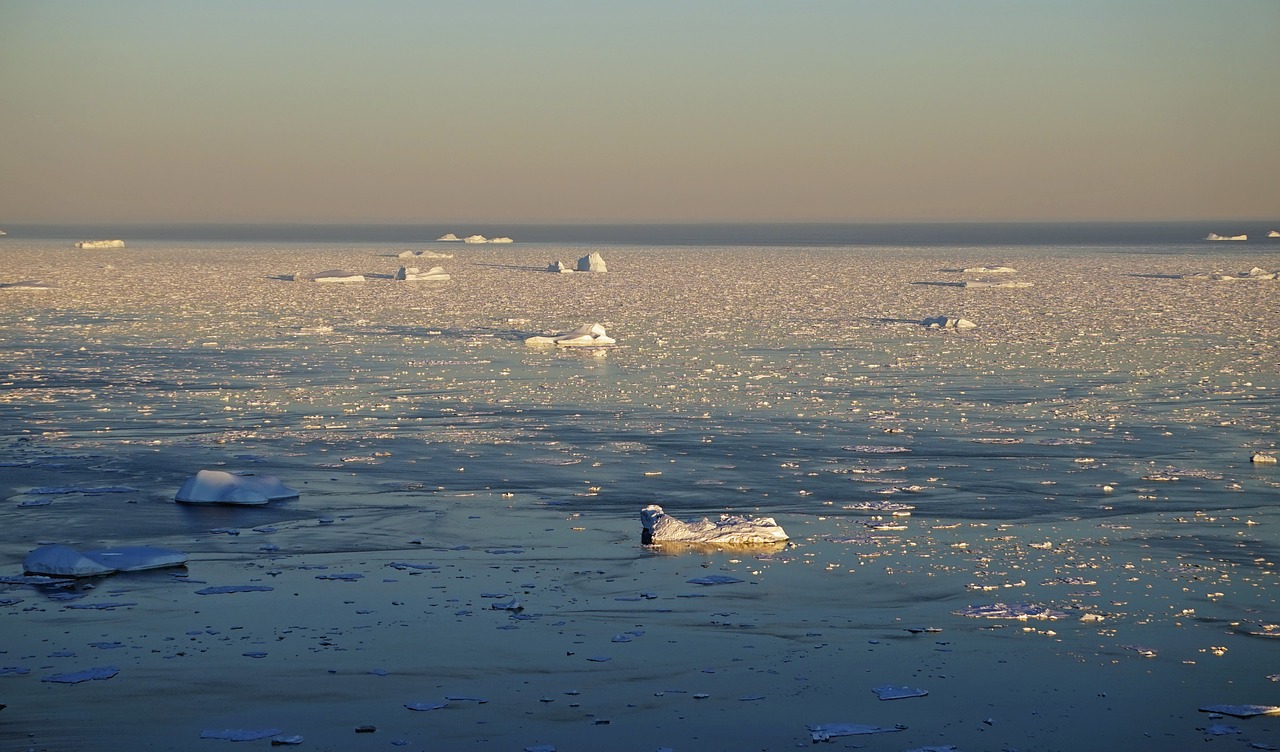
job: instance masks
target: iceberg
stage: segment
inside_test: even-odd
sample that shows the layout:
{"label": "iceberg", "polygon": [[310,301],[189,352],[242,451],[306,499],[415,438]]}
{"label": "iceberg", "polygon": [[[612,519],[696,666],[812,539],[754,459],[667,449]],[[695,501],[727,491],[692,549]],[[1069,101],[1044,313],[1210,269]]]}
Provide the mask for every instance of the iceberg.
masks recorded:
{"label": "iceberg", "polygon": [[110,240],[100,240],[82,241],[74,243],[76,248],[93,250],[125,247],[124,241],[119,239],[112,239]]}
{"label": "iceberg", "polygon": [[600,253],[593,252],[587,256],[580,258],[577,263],[577,271],[584,272],[607,272],[607,267]]}
{"label": "iceberg", "polygon": [[90,577],[122,572],[130,572],[185,565],[188,559],[186,554],[178,551],[152,547],[129,547],[88,551],[82,553],[63,545],[49,545],[40,547],[30,552],[23,562],[24,572],[58,577]]}
{"label": "iceberg", "polygon": [[441,236],[436,239],[438,241],[444,241],[448,242],[453,241],[460,241],[461,239],[454,233],[450,232],[445,234]]}
{"label": "iceberg", "polygon": [[559,260],[554,260],[547,266],[547,271],[554,273],[568,274],[574,272],[574,269],[570,268],[563,262]]}
{"label": "iceberg", "polygon": [[271,501],[296,498],[300,493],[287,487],[276,477],[267,475],[260,476],[249,473],[234,473],[218,470],[201,470],[185,482],[174,496],[177,502],[195,504],[210,504],[264,505]]}
{"label": "iceberg", "polygon": [[531,346],[546,345],[552,345],[560,347],[595,347],[613,345],[617,341],[608,336],[604,327],[598,324],[584,324],[574,329],[552,335],[528,337],[524,343]]}
{"label": "iceberg", "polygon": [[966,319],[939,315],[939,316],[925,318],[920,322],[922,326],[935,329],[939,328],[960,330],[976,328],[976,324]]}
{"label": "iceberg", "polygon": [[514,242],[512,238],[504,236],[499,236],[501,237],[496,237],[489,240],[489,243],[496,244],[508,244]]}
{"label": "iceberg", "polygon": [[1225,236],[1210,232],[1205,238],[1205,240],[1212,241],[1245,241],[1249,238],[1246,234],[1242,234],[1230,236]]}
{"label": "iceberg", "polygon": [[364,282],[366,278],[362,275],[335,269],[313,273],[308,275],[298,274],[293,275],[294,281],[305,282],[328,283],[343,283]]}
{"label": "iceberg", "polygon": [[485,236],[477,234],[475,234],[464,238],[463,242],[471,244],[481,244],[489,242]]}
{"label": "iceberg", "polygon": [[1269,238],[1280,238],[1280,230],[1270,230],[1267,236]]}
{"label": "iceberg", "polygon": [[659,505],[649,505],[641,510],[642,530],[642,543],[649,545],[670,542],[685,543],[745,545],[776,544],[787,541],[789,537],[773,518],[763,517],[750,519],[734,515],[722,515],[718,521],[704,519],[687,523],[667,515]]}
{"label": "iceberg", "polygon": [[446,273],[442,267],[437,266],[431,268],[425,272],[421,271],[418,267],[405,267],[401,266],[393,279],[401,281],[421,281],[425,280],[436,281],[445,281],[450,279],[450,275]]}

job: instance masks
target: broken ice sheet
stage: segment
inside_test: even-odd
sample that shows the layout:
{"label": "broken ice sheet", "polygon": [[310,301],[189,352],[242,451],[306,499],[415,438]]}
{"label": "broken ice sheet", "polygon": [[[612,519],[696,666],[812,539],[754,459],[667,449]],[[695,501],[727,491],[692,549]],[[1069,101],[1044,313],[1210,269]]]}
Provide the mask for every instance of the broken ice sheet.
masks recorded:
{"label": "broken ice sheet", "polygon": [[687,580],[688,583],[710,586],[717,585],[732,584],[744,582],[742,579],[724,575],[709,575],[695,578]]}
{"label": "broken ice sheet", "polygon": [[1025,620],[1030,619],[1048,619],[1053,620],[1066,618],[1067,614],[1044,606],[1033,604],[1012,604],[996,603],[983,606],[972,606],[952,612],[956,615],[976,618],[1009,619]]}
{"label": "broken ice sheet", "polygon": [[889,700],[928,696],[927,690],[902,686],[883,685],[872,688],[872,692],[876,694],[880,700]]}
{"label": "broken ice sheet", "polygon": [[900,725],[896,725],[892,727],[881,727],[862,724],[848,723],[832,723],[830,724],[815,724],[806,726],[812,737],[813,741],[828,741],[835,737],[858,735],[864,735],[902,731],[907,727]]}
{"label": "broken ice sheet", "polygon": [[112,666],[96,667],[72,673],[57,674],[42,678],[42,682],[73,684],[89,681],[110,679],[119,673],[119,668]]}

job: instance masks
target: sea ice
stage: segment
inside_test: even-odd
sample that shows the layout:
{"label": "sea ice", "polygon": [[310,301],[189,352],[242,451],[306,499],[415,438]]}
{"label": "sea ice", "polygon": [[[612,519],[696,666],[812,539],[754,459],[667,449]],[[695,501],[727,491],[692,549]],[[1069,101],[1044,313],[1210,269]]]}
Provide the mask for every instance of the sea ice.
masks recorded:
{"label": "sea ice", "polygon": [[567,274],[573,273],[574,270],[567,265],[562,261],[558,260],[554,260],[547,266],[547,271],[554,273]]}
{"label": "sea ice", "polygon": [[294,274],[292,280],[302,282],[331,283],[357,283],[365,281],[365,277],[361,274],[349,272],[337,269],[333,269],[309,274]]}
{"label": "sea ice", "polygon": [[481,244],[489,242],[485,236],[478,234],[474,234],[464,238],[464,242],[470,244]]}
{"label": "sea ice", "polygon": [[560,347],[605,346],[615,344],[616,341],[608,336],[604,327],[598,324],[584,324],[574,329],[551,335],[530,337],[525,340],[525,344],[533,346],[542,345],[554,345]]}
{"label": "sea ice", "polygon": [[852,723],[831,723],[827,724],[813,724],[806,727],[811,734],[814,742],[829,741],[835,737],[858,735],[864,735],[903,731],[906,727],[899,724],[892,727],[882,727]]}
{"label": "sea ice", "polygon": [[22,280],[17,282],[0,284],[0,290],[27,291],[46,291],[57,287],[57,284],[36,280]]}
{"label": "sea ice", "polygon": [[80,241],[75,243],[75,248],[98,250],[98,249],[121,248],[125,246],[124,241],[119,239],[112,239],[110,240],[102,240]]}
{"label": "sea ice", "polygon": [[1016,273],[1017,269],[1007,266],[980,266],[965,268],[961,271],[965,273]]}
{"label": "sea ice", "polygon": [[1224,704],[1203,706],[1198,709],[1202,712],[1214,713],[1242,718],[1247,718],[1260,715],[1267,716],[1280,715],[1280,706],[1262,705],[1237,705]]}
{"label": "sea ice", "polygon": [[265,475],[261,476],[250,473],[235,473],[218,470],[201,470],[182,484],[175,497],[176,502],[197,504],[204,503],[249,505],[263,505],[271,501],[295,498],[299,496],[298,492],[285,486],[274,476]]}
{"label": "sea ice", "polygon": [[436,239],[438,241],[460,241],[461,239],[454,233],[450,232],[445,234],[441,236]]}
{"label": "sea ice", "polygon": [[967,329],[976,328],[976,324],[966,319],[938,315],[940,316],[928,317],[920,322],[922,326],[929,328],[962,329]]}
{"label": "sea ice", "polygon": [[[409,250],[398,253],[398,258],[407,259],[450,259],[454,258],[454,254],[420,250],[417,251]],[[440,238],[437,240],[459,240],[455,236],[447,238]]]}
{"label": "sea ice", "polygon": [[902,686],[885,685],[872,688],[872,692],[876,694],[880,700],[889,700],[910,698],[927,696],[928,692],[926,690]]}
{"label": "sea ice", "polygon": [[87,669],[77,672],[51,675],[43,678],[42,682],[73,684],[96,680],[107,680],[119,674],[119,668],[112,666],[106,666]]}
{"label": "sea ice", "polygon": [[27,573],[66,577],[84,577],[184,565],[188,558],[183,552],[151,547],[131,547],[90,551],[82,553],[64,545],[50,545],[36,548],[23,560],[24,569]]}
{"label": "sea ice", "polygon": [[773,518],[767,517],[749,519],[734,515],[722,515],[719,521],[704,519],[688,523],[667,515],[659,505],[650,505],[641,510],[642,527],[642,544],[658,544],[670,542],[684,543],[746,545],[773,544],[787,541],[789,537]]}
{"label": "sea ice", "polygon": [[1214,241],[1246,241],[1248,238],[1247,234],[1241,234],[1229,236],[1225,236],[1211,232],[1206,236],[1205,240]]}
{"label": "sea ice", "polygon": [[265,738],[277,736],[282,733],[280,729],[271,728],[258,730],[246,729],[203,730],[199,738],[233,741],[254,741]]}
{"label": "sea ice", "polygon": [[1065,618],[1068,614],[1035,604],[1012,604],[997,603],[983,606],[973,606],[953,612],[957,615],[976,618],[1009,619],[1025,620],[1030,619],[1048,619],[1053,620]]}

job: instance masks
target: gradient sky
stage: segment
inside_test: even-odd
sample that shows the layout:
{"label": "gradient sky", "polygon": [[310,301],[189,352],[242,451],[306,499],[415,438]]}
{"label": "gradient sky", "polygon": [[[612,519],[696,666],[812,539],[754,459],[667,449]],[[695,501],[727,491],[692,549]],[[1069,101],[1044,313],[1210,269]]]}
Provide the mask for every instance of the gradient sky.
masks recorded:
{"label": "gradient sky", "polygon": [[1280,0],[797,0],[757,1],[415,0],[376,1],[0,0],[0,222],[449,222],[1020,220],[1155,220],[1280,217]]}

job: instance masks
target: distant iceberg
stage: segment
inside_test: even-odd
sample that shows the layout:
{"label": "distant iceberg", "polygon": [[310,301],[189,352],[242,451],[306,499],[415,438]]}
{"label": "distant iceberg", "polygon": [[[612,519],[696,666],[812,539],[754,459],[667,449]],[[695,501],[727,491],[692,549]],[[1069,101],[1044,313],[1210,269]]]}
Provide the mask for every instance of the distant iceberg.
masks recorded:
{"label": "distant iceberg", "polygon": [[669,542],[683,543],[742,545],[776,544],[785,542],[790,538],[772,517],[749,518],[733,515],[722,515],[718,521],[703,519],[687,523],[667,515],[659,505],[649,505],[641,510],[642,530],[642,543],[649,545]]}
{"label": "distant iceberg", "polygon": [[463,242],[471,244],[481,244],[489,242],[485,236],[476,234],[464,238]]}
{"label": "distant iceberg", "polygon": [[542,345],[553,345],[559,347],[595,347],[613,345],[617,341],[607,336],[604,326],[598,324],[585,324],[571,330],[551,335],[530,337],[525,340],[525,344],[533,346]]}
{"label": "distant iceberg", "polygon": [[294,281],[305,282],[328,283],[351,283],[366,282],[364,275],[333,269],[305,275],[296,273],[293,277]]}
{"label": "distant iceberg", "polygon": [[436,241],[460,241],[461,239],[455,234],[450,232],[437,238]]}
{"label": "distant iceberg", "polygon": [[399,281],[446,281],[450,279],[450,275],[444,271],[443,267],[435,266],[423,273],[418,267],[405,267],[401,266],[397,272],[394,278]]}
{"label": "distant iceberg", "polygon": [[272,501],[299,497],[299,492],[285,486],[278,478],[268,475],[259,476],[249,473],[236,473],[205,469],[185,481],[175,496],[175,502],[200,504],[264,505]]}
{"label": "distant iceberg", "polygon": [[1280,230],[1271,230],[1266,237],[1270,238],[1280,238]]}
{"label": "distant iceberg", "polygon": [[593,252],[587,256],[580,258],[577,263],[577,271],[582,272],[607,272],[607,267],[600,253]]}
{"label": "distant iceberg", "polygon": [[1212,241],[1244,241],[1248,240],[1248,236],[1244,234],[1229,236],[1225,236],[1210,232],[1206,237],[1205,240]]}
{"label": "distant iceberg", "polygon": [[499,236],[501,237],[496,237],[489,240],[489,243],[496,244],[508,244],[514,242],[512,238],[504,236]]}
{"label": "distant iceberg", "polygon": [[571,268],[562,261],[558,260],[554,260],[547,266],[547,271],[554,273],[567,274],[573,273],[574,269]]}
{"label": "distant iceberg", "polygon": [[75,243],[75,248],[86,249],[98,249],[121,248],[125,247],[124,241],[119,239],[113,239],[111,240],[100,240],[82,241]]}

